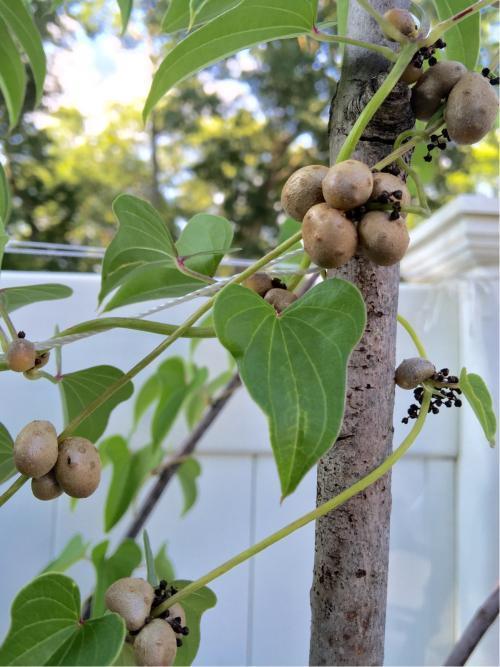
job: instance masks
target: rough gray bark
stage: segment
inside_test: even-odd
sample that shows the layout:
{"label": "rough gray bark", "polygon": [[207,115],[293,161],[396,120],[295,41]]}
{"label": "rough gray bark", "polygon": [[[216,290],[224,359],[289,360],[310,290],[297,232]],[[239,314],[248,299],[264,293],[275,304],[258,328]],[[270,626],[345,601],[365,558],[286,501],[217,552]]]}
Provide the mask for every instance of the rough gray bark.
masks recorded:
{"label": "rough gray bark", "polygon": [[[316,523],[316,535],[314,577],[311,592],[312,619],[310,657],[310,665],[379,665],[383,664],[391,501],[390,476],[386,477]],[[398,296],[399,267],[379,267],[361,257],[357,257],[335,274],[356,284],[363,294],[368,316],[366,331],[350,362],[345,416],[340,439],[318,464],[317,503],[321,504],[351,485],[380,463],[392,449],[396,320]],[[384,78],[390,66],[385,59],[369,51],[347,47],[342,74],[332,106],[330,160],[334,162],[341,145],[362,109]],[[407,86],[399,84],[368,127],[353,157],[372,165],[389,153],[396,135],[414,125]],[[390,45],[383,37],[375,21],[355,2],[349,2],[349,35],[354,38]],[[408,7],[408,1],[372,0],[371,4],[382,13],[393,6]]]}

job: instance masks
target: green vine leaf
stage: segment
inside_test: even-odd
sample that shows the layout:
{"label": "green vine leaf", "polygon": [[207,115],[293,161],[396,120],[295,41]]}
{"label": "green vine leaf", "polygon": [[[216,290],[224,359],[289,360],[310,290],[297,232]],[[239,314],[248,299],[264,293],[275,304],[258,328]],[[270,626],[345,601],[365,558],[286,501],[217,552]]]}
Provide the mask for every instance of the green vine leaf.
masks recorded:
{"label": "green vine leaf", "polygon": [[491,447],[495,447],[495,439],[497,427],[497,422],[494,410],[492,397],[484,381],[479,375],[472,373],[468,373],[465,367],[461,371],[459,383],[464,396],[471,406],[478,420]]}
{"label": "green vine leaf", "polygon": [[268,417],[271,443],[279,474],[283,498],[293,492],[304,476],[333,444],[340,430],[344,412],[347,364],[350,354],[364,331],[366,317],[364,303],[360,293],[351,283],[338,279],[332,279],[319,284],[277,316],[273,307],[249,289],[235,285],[222,291],[215,301],[214,319],[217,336],[237,361],[241,377],[250,394]]}
{"label": "green vine leaf", "polygon": [[33,75],[36,91],[36,104],[38,104],[42,96],[44,83],[46,72],[46,59],[43,47],[41,35],[35,23],[31,14],[23,2],[11,2],[11,0],[0,0],[0,16],[8,26],[12,35],[14,35],[28,58]]}
{"label": "green vine leaf", "polygon": [[166,549],[166,543],[162,544],[155,557],[155,569],[160,579],[164,579],[168,582],[172,582],[175,577],[175,573],[173,565],[170,558],[168,557]]}
{"label": "green vine leaf", "polygon": [[184,516],[192,507],[195,503],[198,495],[197,483],[197,479],[201,473],[201,467],[198,461],[193,458],[189,458],[178,468],[177,475],[183,492],[184,500],[184,505],[181,516]]}
{"label": "green vine leaf", "polygon": [[46,573],[36,578],[19,592],[13,603],[11,611],[11,626],[4,643],[0,648],[0,665],[111,665],[119,655],[125,636],[125,626],[123,620],[116,614],[110,614],[84,623],[80,623],[80,594],[78,588],[73,580],[61,574],[55,573]]}
{"label": "green vine leaf", "polygon": [[86,557],[88,547],[89,543],[84,541],[81,534],[77,534],[70,539],[59,555],[44,568],[41,574],[49,572],[57,572],[61,573],[69,569],[72,565]]}
{"label": "green vine leaf", "polygon": [[140,565],[142,558],[141,548],[131,539],[125,539],[117,548],[114,554],[107,559],[106,555],[110,541],[106,540],[96,545],[92,551],[91,557],[96,573],[96,581],[94,593],[92,597],[91,614],[91,618],[104,614],[106,609],[104,599],[106,590],[112,583],[121,578],[130,576],[135,569]]}
{"label": "green vine leaf", "polygon": [[73,290],[68,286],[60,284],[41,284],[6,288],[0,289],[0,297],[9,313],[28,305],[39,302],[68,298],[73,294]]}
{"label": "green vine leaf", "polygon": [[155,565],[154,557],[152,551],[148,533],[145,529],[143,535],[144,551],[146,563],[147,571],[147,580],[153,588],[157,587],[159,583]]}
{"label": "green vine leaf", "polygon": [[[480,46],[480,14],[477,13],[465,19],[446,32],[444,38],[446,42],[446,54],[448,59],[461,61],[468,69],[473,70],[476,65],[479,54]],[[434,0],[434,4],[438,16],[441,21],[447,19],[463,10],[471,5],[471,0]]]}
{"label": "green vine leaf", "polygon": [[[10,190],[4,168],[0,162],[0,233],[2,228],[7,224],[10,212],[11,206],[11,199]],[[0,266],[1,264],[1,255],[0,257]]]}
{"label": "green vine leaf", "polygon": [[184,228],[176,243],[173,239],[164,221],[152,206],[139,198],[128,195],[121,195],[114,201],[113,209],[119,223],[118,232],[106,251],[103,263],[101,289],[99,297],[100,303],[117,289],[114,295],[104,309],[108,311],[120,306],[147,300],[182,296],[203,286],[203,281],[187,275],[178,270],[175,259],[179,256],[187,256],[202,252],[219,251],[214,254],[196,256],[186,260],[185,264],[189,269],[211,277],[215,272],[224,254],[231,246],[233,235],[231,224],[223,218],[206,214],[195,215]]}
{"label": "green vine leaf", "polygon": [[[192,665],[198,651],[200,642],[200,628],[201,618],[204,612],[215,606],[217,599],[214,593],[208,587],[204,587],[182,600],[182,605],[186,614],[186,623],[189,628],[189,636],[178,649],[174,663],[175,666],[188,666]],[[177,589],[180,590],[192,582],[185,580],[178,580],[173,582],[173,586]]]}
{"label": "green vine leaf", "polygon": [[220,15],[190,34],[170,51],[155,74],[142,115],[146,119],[160,99],[173,87],[194,73],[243,49],[277,39],[290,38],[308,33],[313,27],[315,16],[313,0],[242,0],[239,4]]}
{"label": "green vine leaf", "polygon": [[122,36],[126,32],[130,17],[133,6],[133,0],[117,0],[119,6],[121,18],[122,28]]}
{"label": "green vine leaf", "polygon": [[7,110],[9,119],[9,129],[12,129],[18,121],[21,112],[25,94],[27,78],[24,65],[19,54],[15,43],[10,34],[8,27],[4,21],[0,17],[0,90],[3,96]]}
{"label": "green vine leaf", "polygon": [[163,17],[161,27],[162,32],[169,33],[173,33],[182,30],[186,30],[191,27],[207,22],[241,3],[242,0],[190,0],[189,3],[184,0],[171,0]]}
{"label": "green vine leaf", "polygon": [[6,481],[14,475],[17,471],[13,458],[13,440],[5,426],[0,422],[0,484]]}
{"label": "green vine leaf", "polygon": [[[66,417],[69,422],[109,387],[124,375],[120,369],[106,365],[99,365],[75,372],[63,375],[59,385]],[[111,413],[116,406],[129,398],[133,392],[133,383],[129,381],[118,390],[75,429],[74,435],[84,437],[95,443],[105,431]]]}

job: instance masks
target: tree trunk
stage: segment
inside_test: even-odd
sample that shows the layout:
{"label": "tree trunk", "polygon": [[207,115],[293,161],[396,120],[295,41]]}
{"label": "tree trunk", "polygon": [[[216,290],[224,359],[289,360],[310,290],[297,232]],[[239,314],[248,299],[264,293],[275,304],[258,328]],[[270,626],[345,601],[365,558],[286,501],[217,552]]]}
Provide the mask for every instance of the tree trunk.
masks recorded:
{"label": "tree trunk", "polygon": [[[383,664],[391,501],[390,476],[386,476],[366,491],[317,522],[314,575],[311,593],[312,621],[310,655],[310,665],[379,665]],[[318,464],[317,503],[322,503],[351,485],[380,463],[392,449],[396,322],[398,295],[399,267],[378,267],[362,257],[357,257],[335,274],[354,283],[362,292],[367,307],[367,325],[364,337],[350,359],[345,415],[341,435],[335,445]],[[347,47],[342,74],[332,106],[330,129],[330,161],[334,163],[340,147],[360,112],[386,75],[390,65],[382,56],[356,47]],[[372,165],[389,153],[396,135],[413,126],[414,120],[409,103],[409,90],[403,83],[398,85],[365,132],[353,157]],[[349,2],[348,35],[354,38],[389,45],[383,38],[376,22],[355,2]],[[372,0],[371,4],[382,13],[394,6],[409,7],[405,0]]]}

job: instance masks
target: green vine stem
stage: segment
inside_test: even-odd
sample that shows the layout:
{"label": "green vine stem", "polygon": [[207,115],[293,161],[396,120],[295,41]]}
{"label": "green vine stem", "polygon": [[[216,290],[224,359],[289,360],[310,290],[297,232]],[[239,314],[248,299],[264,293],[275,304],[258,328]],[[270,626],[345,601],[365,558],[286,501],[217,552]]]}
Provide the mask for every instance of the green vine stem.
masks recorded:
{"label": "green vine stem", "polygon": [[426,139],[432,134],[439,132],[444,126],[442,118],[434,124],[429,126],[425,131],[425,133],[421,133],[402,144],[400,147],[393,151],[384,158],[375,164],[371,169],[381,170],[383,169],[403,156],[412,149],[414,149],[417,144]]}
{"label": "green vine stem", "polygon": [[399,447],[376,468],[352,486],[332,498],[312,511],[308,513],[274,533],[260,541],[188,585],[152,611],[152,616],[157,617],[174,604],[186,598],[214,580],[255,555],[313,521],[337,508],[354,496],[363,491],[386,474],[391,468],[407,451],[414,442],[421,431],[426,419],[431,399],[431,392],[425,389],[420,413],[410,432],[403,441]]}
{"label": "green vine stem", "polygon": [[0,325],[0,346],[3,352],[7,352],[9,343],[8,338],[2,327]]}
{"label": "green vine stem", "polygon": [[[96,333],[116,328],[122,328],[166,335],[170,335],[174,333],[178,325],[160,323],[136,318],[113,317],[90,320],[68,328],[56,334],[53,339],[55,339],[82,333]],[[213,327],[190,327],[183,335],[183,337],[190,338],[208,338],[216,336]]]}
{"label": "green vine stem", "polygon": [[6,306],[1,297],[0,300],[0,315],[6,324],[7,328],[12,340],[15,340],[17,337],[17,331],[10,317]]}
{"label": "green vine stem", "polygon": [[29,478],[21,474],[13,483],[0,497],[0,507],[4,505],[28,480]]}
{"label": "green vine stem", "polygon": [[[390,72],[380,87],[372,97],[356,121],[350,132],[339,153],[336,161],[339,162],[349,159],[362,136],[368,124],[397,83],[419,47],[415,44],[410,43],[405,45],[401,50],[397,60]],[[378,164],[374,166],[379,170]]]}
{"label": "green vine stem", "polygon": [[415,330],[406,318],[399,314],[398,313],[397,318],[398,323],[405,329],[413,341],[418,352],[421,357],[427,359],[428,357],[426,351],[422,342]]}
{"label": "green vine stem", "polygon": [[298,268],[298,272],[292,276],[287,285],[289,291],[293,291],[298,287],[302,280],[305,276],[305,273],[311,264],[311,258],[306,254],[304,254]]}
{"label": "green vine stem", "polygon": [[[195,322],[211,309],[216,297],[212,297],[180,325],[176,328],[174,332],[135,365],[125,374],[118,379],[114,384],[109,386],[102,394],[93,401],[78,415],[70,422],[60,434],[58,438],[60,442],[73,433],[77,427],[118,390],[145,368],[195,324]],[[281,255],[301,240],[302,232],[298,231],[288,239],[232,279],[222,288],[221,292],[231,284],[238,284]],[[4,505],[10,497],[14,495],[23,482],[16,488],[16,483],[21,481],[22,475],[16,481],[0,498],[0,506]]]}
{"label": "green vine stem", "polygon": [[310,34],[310,37],[315,40],[320,42],[333,43],[347,44],[373,51],[378,53],[391,62],[395,62],[397,59],[397,54],[388,47],[358,40],[336,34],[332,35],[320,32],[319,29],[323,24],[319,24]]}

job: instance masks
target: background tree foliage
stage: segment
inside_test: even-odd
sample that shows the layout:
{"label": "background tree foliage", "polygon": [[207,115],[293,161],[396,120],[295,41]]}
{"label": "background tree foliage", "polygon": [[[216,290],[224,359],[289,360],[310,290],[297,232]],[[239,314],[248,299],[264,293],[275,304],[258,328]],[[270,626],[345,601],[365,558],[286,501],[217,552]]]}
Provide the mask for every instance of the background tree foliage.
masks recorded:
{"label": "background tree foliage", "polygon": [[[52,73],[44,100],[44,109],[50,109],[50,123],[40,121],[40,114],[29,114],[32,96],[28,97],[22,122],[10,136],[6,135],[5,112],[0,99],[0,146],[14,196],[14,207],[8,230],[13,239],[106,246],[117,228],[110,206],[117,194],[126,192],[146,198],[161,211],[170,227],[180,226],[195,213],[203,211],[224,215],[236,224],[235,244],[244,256],[257,256],[275,241],[283,215],[279,207],[280,190],[287,177],[302,164],[327,162],[328,150],[327,126],[329,101],[335,85],[340,54],[325,44],[319,47],[304,38],[271,43],[254,49],[183,83],[160,104],[146,129],[141,122],[141,106],[109,108],[104,128],[98,134],[86,132],[85,119],[78,109],[53,108],[60,88]],[[493,196],[497,189],[498,144],[494,134],[469,150],[452,146],[430,164],[416,160],[427,186],[431,207],[462,192],[482,191]],[[167,2],[143,0],[136,4],[123,48],[134,49],[147,43],[151,59],[156,62],[174,37],[159,36],[159,22]],[[108,0],[95,0],[87,3],[68,1],[64,11],[77,18],[91,38],[103,33],[119,34],[117,4]],[[67,22],[59,19],[58,4],[37,1],[37,19],[51,52],[71,46],[75,39]],[[95,261],[14,255],[6,255],[5,268],[96,270]],[[485,27],[482,63],[493,67],[497,61],[497,23],[492,19]],[[237,80],[240,93],[229,97],[222,83]],[[335,16],[335,2],[324,2],[324,16]],[[423,3],[430,12],[432,3]]]}

